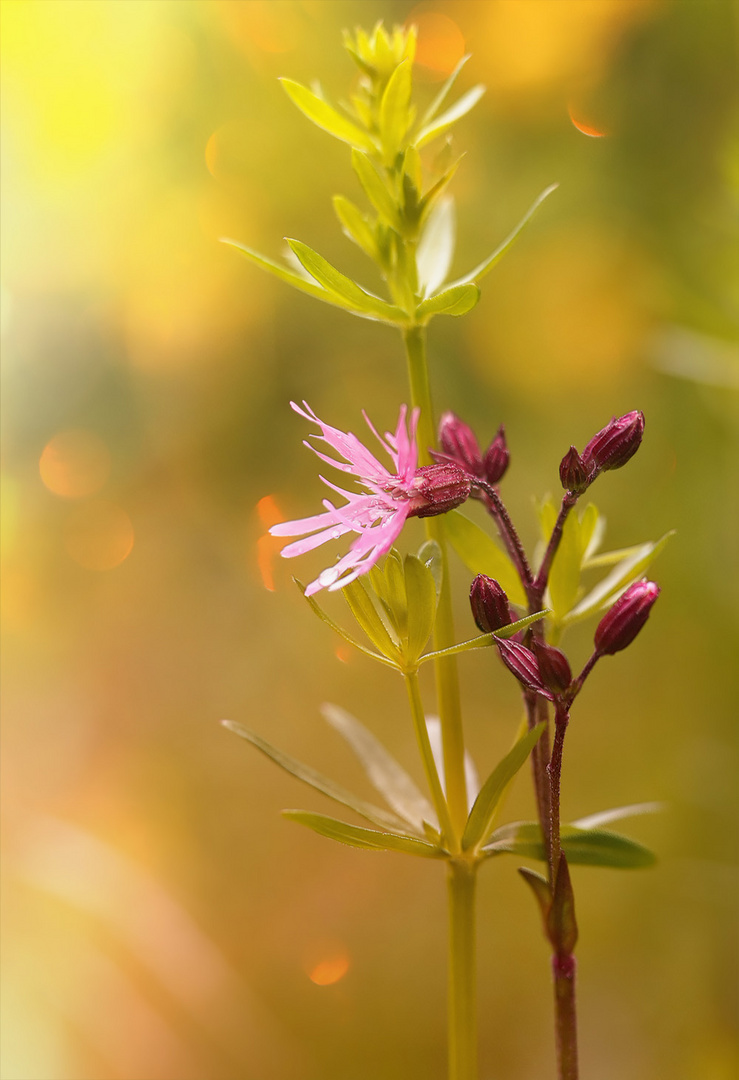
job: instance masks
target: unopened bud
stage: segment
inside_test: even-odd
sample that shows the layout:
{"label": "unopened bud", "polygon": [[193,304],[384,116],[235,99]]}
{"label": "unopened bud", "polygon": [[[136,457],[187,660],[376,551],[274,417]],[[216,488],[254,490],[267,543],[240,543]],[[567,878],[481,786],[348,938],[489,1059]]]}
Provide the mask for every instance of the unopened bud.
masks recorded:
{"label": "unopened bud", "polygon": [[596,651],[602,655],[611,655],[625,648],[632,642],[646,622],[652,607],[660,592],[659,586],[654,582],[643,580],[629,587],[603,617],[596,629],[594,638]]}
{"label": "unopened bud", "polygon": [[545,686],[556,694],[561,693],[568,689],[572,681],[571,669],[566,655],[560,650],[535,638],[532,645],[539,667],[540,677]]}
{"label": "unopened bud", "polygon": [[645,422],[643,412],[633,411],[619,418],[615,418],[592,438],[583,450],[582,458],[586,465],[596,472],[611,470],[622,467],[636,452],[642,440]]}
{"label": "unopened bud", "polygon": [[505,665],[526,688],[534,691],[551,700],[553,695],[544,685],[540,673],[538,661],[533,652],[518,642],[511,640],[495,639],[501,659]]}
{"label": "unopened bud", "polygon": [[461,468],[450,463],[441,463],[418,468],[411,485],[418,494],[413,498],[409,516],[425,517],[443,514],[465,502],[470,494],[470,479]]}
{"label": "unopened bud", "polygon": [[510,458],[510,454],[505,439],[504,426],[501,425],[495,437],[488,448],[484,456],[483,463],[484,476],[489,484],[494,485],[500,481],[507,470]]}
{"label": "unopened bud", "polygon": [[560,463],[559,470],[560,479],[564,489],[578,495],[585,491],[593,478],[594,469],[587,465],[574,446],[572,446]]}
{"label": "unopened bud", "polygon": [[471,475],[482,478],[483,474],[483,462],[478,442],[471,428],[452,412],[448,411],[442,415],[439,425],[439,444],[442,450],[437,459],[454,463]]}
{"label": "unopened bud", "polygon": [[510,624],[512,620],[507,596],[505,592],[496,580],[479,573],[473,581],[470,590],[470,603],[475,623],[482,633],[490,633]]}

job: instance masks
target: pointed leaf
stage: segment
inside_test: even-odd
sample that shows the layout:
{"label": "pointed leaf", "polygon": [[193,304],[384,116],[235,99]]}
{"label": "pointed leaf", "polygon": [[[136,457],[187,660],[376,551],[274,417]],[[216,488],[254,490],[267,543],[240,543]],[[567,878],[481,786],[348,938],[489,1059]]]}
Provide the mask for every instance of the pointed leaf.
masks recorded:
{"label": "pointed leaf", "polygon": [[290,97],[304,115],[319,127],[352,146],[363,150],[372,151],[376,148],[371,137],[310,90],[295,81],[285,78],[279,80]]}
{"label": "pointed leaf", "polygon": [[527,603],[525,594],[516,570],[508,556],[485,531],[457,510],[453,510],[445,515],[445,530],[450,542],[459,557],[473,574],[483,573],[497,580],[506,593],[512,603],[523,606]]}
{"label": "pointed leaf", "polygon": [[443,563],[441,551],[439,544],[434,540],[427,540],[421,547],[418,552],[418,556],[428,568],[431,573],[434,580],[437,595],[437,599],[441,591],[443,576]]}
{"label": "pointed leaf", "polygon": [[[332,620],[320,607],[311,595],[304,597],[313,610],[321,620],[350,644],[364,654],[387,665],[392,667],[397,670],[397,664],[383,655],[368,648],[358,641],[351,635]],[[293,579],[301,590],[305,596],[305,587],[297,579]]]}
{"label": "pointed leaf", "polygon": [[491,646],[496,638],[505,640],[513,636],[533,623],[543,618],[550,613],[548,608],[516,621],[492,633],[485,634],[453,646],[426,654],[420,658],[419,664],[430,660],[434,660],[444,657],[457,655],[472,650]]}
{"label": "pointed leaf", "polygon": [[574,895],[568,867],[566,854],[562,852],[558,868],[552,901],[547,920],[547,930],[550,941],[557,952],[567,954],[573,952],[578,936],[578,931],[575,913]]}
{"label": "pointed leaf", "polygon": [[371,258],[377,259],[377,246],[375,241],[374,232],[368,220],[351,201],[340,195],[336,195],[333,200],[335,211],[346,235],[351,239]]}
{"label": "pointed leaf", "polygon": [[370,781],[396,814],[423,835],[424,831],[424,821],[433,824],[438,830],[438,822],[434,809],[405,770],[367,728],[346,711],[334,705],[326,703],[321,708],[324,717],[333,728],[346,739],[365,770]]}
{"label": "pointed leaf", "polygon": [[454,251],[456,230],[455,222],[454,199],[450,196],[444,196],[435,205],[429,216],[417,250],[418,283],[421,294],[425,297],[439,289],[448,275]]}
{"label": "pointed leaf", "polygon": [[404,60],[395,69],[388,81],[380,103],[379,116],[380,137],[387,165],[392,165],[400,149],[409,124],[409,108],[411,92],[412,67],[410,60]]}
{"label": "pointed leaf", "polygon": [[665,804],[658,802],[646,802],[638,804],[633,804],[594,813],[571,823],[575,827],[582,829],[598,829],[604,824],[630,817],[660,812],[665,808]]}
{"label": "pointed leaf", "polygon": [[421,129],[413,142],[419,149],[447,130],[450,126],[469,112],[477,103],[485,92],[485,88],[482,84],[478,84],[464,94],[448,109]]}
{"label": "pointed leaf", "polygon": [[552,896],[548,882],[546,878],[537,872],[526,867],[519,867],[518,872],[531,889],[539,907],[543,919],[546,926],[546,922],[552,902]]}
{"label": "pointed leaf", "polygon": [[[602,830],[583,830],[567,824],[561,828],[562,849],[565,853],[570,864],[577,864],[629,869],[649,867],[655,863],[655,856],[643,845],[622,835]],[[519,822],[504,826],[494,832],[489,843],[483,849],[488,856],[507,852],[546,861],[546,857],[538,823],[530,822]]]}
{"label": "pointed leaf", "polygon": [[471,281],[479,281],[503,256],[510,248],[546,198],[557,188],[559,184],[553,184],[546,188],[538,197],[514,229],[491,255],[471,271],[453,283],[459,284]]}
{"label": "pointed leaf", "polygon": [[471,57],[470,53],[461,58],[431,103],[420,122],[420,129],[426,128],[435,117],[462,69]]}
{"label": "pointed leaf", "polygon": [[408,609],[408,630],[406,663],[414,664],[424,650],[433,630],[436,615],[437,595],[434,580],[430,571],[416,555],[407,555],[404,561],[405,584]]}
{"label": "pointed leaf", "polygon": [[405,822],[396,816],[363,800],[313,769],[281,751],[255,733],[238,723],[226,720],[222,722],[225,727],[247,741],[284,770],[328,797],[342,804],[374,824],[386,828],[405,830],[406,826]]}
{"label": "pointed leaf", "polygon": [[480,297],[480,290],[473,282],[447,289],[423,301],[416,310],[416,317],[419,322],[426,320],[432,316],[444,314],[458,317],[470,311],[477,303]]}
{"label": "pointed leaf", "polygon": [[559,544],[550,571],[548,584],[550,601],[556,621],[561,621],[575,604],[580,584],[581,564],[583,552],[581,537],[580,522],[576,512],[571,512],[565,522]]}
{"label": "pointed leaf", "polygon": [[398,645],[391,637],[361,579],[356,579],[343,588],[342,592],[357,622],[380,652],[397,666],[400,660],[400,654]]}
{"label": "pointed leaf", "polygon": [[352,165],[370,202],[388,225],[397,232],[402,232],[402,225],[400,221],[397,206],[371,159],[365,154],[355,149],[352,153]]}
{"label": "pointed leaf", "polygon": [[506,787],[526,761],[533,747],[540,737],[546,725],[541,722],[521,738],[495,768],[483,785],[470,814],[463,834],[462,843],[464,851],[477,847],[487,836],[492,825],[497,807]]}
{"label": "pointed leaf", "polygon": [[440,848],[420,839],[408,836],[380,832],[350,825],[339,820],[322,815],[300,810],[283,810],[283,816],[307,826],[319,834],[349,846],[363,849],[395,851],[407,854],[430,858],[444,857],[446,853]]}
{"label": "pointed leaf", "polygon": [[300,262],[316,281],[326,289],[344,299],[347,305],[371,317],[394,323],[407,321],[407,315],[400,309],[368,293],[353,281],[334,267],[325,259],[307,245],[299,241],[288,238],[287,242]]}
{"label": "pointed leaf", "polygon": [[618,563],[610,574],[595,586],[569,613],[563,621],[567,626],[609,606],[626,587],[641,576],[649,565],[663,549],[675,531],[670,531],[655,543],[646,543],[630,550],[632,552]]}

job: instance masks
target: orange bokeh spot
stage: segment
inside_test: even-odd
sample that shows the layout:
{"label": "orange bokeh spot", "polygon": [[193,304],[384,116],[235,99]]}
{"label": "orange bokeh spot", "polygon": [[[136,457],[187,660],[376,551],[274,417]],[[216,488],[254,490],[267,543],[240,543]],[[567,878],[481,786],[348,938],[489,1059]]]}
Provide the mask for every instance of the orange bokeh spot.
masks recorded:
{"label": "orange bokeh spot", "polygon": [[308,972],[309,979],[317,986],[326,986],[335,984],[347,974],[350,964],[349,955],[343,951],[325,958],[316,963]]}
{"label": "orange bokeh spot", "polygon": [[134,544],[134,531],[130,518],[122,508],[106,500],[93,500],[76,509],[65,524],[65,547],[70,557],[82,567],[96,571],[110,570],[121,564],[129,556]]}
{"label": "orange bokeh spot", "polygon": [[[269,591],[275,591],[274,573],[273,568],[275,559],[284,543],[282,538],[272,537],[268,533],[259,537],[257,544],[257,562],[260,575],[264,587]],[[283,516],[273,496],[268,495],[258,501],[256,508],[260,522],[265,529],[269,529],[273,525],[283,520]]]}
{"label": "orange bokeh spot", "polygon": [[418,39],[415,57],[416,62],[440,79],[450,74],[464,54],[465,48],[464,38],[457,24],[446,15],[431,11],[413,12],[407,21],[416,25],[418,29]]}
{"label": "orange bokeh spot", "polygon": [[269,495],[259,499],[256,508],[260,521],[265,528],[269,528],[283,520],[283,516],[274,497]]}
{"label": "orange bokeh spot", "polygon": [[83,430],[70,430],[57,434],[44,448],[39,461],[40,478],[50,492],[68,498],[80,498],[97,493],[107,481],[111,466],[110,454],[104,442],[92,432]]}
{"label": "orange bokeh spot", "polygon": [[349,663],[352,658],[353,652],[352,648],[349,644],[339,643],[335,647],[334,652],[337,659],[344,663]]}
{"label": "orange bokeh spot", "polygon": [[586,122],[579,116],[576,113],[572,106],[570,106],[568,112],[570,120],[576,129],[587,136],[597,138],[606,137],[608,132],[600,129]]}

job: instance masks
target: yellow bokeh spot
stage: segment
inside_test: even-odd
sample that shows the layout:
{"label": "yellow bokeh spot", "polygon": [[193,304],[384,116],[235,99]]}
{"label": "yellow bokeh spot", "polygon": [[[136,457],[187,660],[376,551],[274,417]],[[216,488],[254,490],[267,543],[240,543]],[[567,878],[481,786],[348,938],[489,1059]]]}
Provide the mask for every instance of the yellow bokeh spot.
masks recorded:
{"label": "yellow bokeh spot", "polygon": [[94,500],[80,506],[68,519],[65,526],[65,547],[70,557],[81,566],[89,570],[100,571],[112,569],[121,564],[129,556],[134,544],[134,531],[130,518],[121,507],[106,500]]}
{"label": "yellow bokeh spot", "polygon": [[109,452],[104,442],[92,432],[84,430],[71,430],[60,433],[50,440],[42,452],[39,463],[41,479],[50,492],[66,498],[80,498],[95,494],[103,487],[110,473],[111,461]]}
{"label": "yellow bokeh spot", "polygon": [[433,75],[440,80],[450,74],[464,54],[465,42],[461,31],[455,22],[446,15],[439,12],[422,10],[412,12],[408,20],[408,24],[415,24],[418,29],[418,39],[415,58],[416,63],[427,69],[426,75]]}

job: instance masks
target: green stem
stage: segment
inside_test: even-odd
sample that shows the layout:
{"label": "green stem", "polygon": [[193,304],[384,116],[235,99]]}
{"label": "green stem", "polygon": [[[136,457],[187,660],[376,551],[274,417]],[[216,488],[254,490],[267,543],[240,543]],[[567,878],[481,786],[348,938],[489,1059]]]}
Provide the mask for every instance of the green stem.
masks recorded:
{"label": "green stem", "polygon": [[449,810],[434,759],[429,739],[417,672],[404,674],[417,739],[428,784],[444,838],[449,845],[453,842],[454,832],[449,814]]}
{"label": "green stem", "polygon": [[[458,673],[455,656],[438,658],[434,661],[436,680],[438,707],[441,724],[447,799],[454,830],[450,837],[457,847],[465,826],[468,813],[466,784],[464,768],[464,746]],[[404,331],[412,405],[420,408],[418,431],[419,464],[430,463],[429,448],[435,446],[435,428],[426,357],[425,328],[413,326]],[[439,516],[424,518],[427,536],[438,543],[441,551],[443,574],[434,632],[434,650],[438,651],[452,647],[455,643],[451,592],[449,580],[444,518]]]}
{"label": "green stem", "polygon": [[448,1021],[449,1055],[449,1080],[477,1080],[477,1026],[475,940],[475,895],[477,864],[464,860],[450,860],[448,868],[449,926]]}

